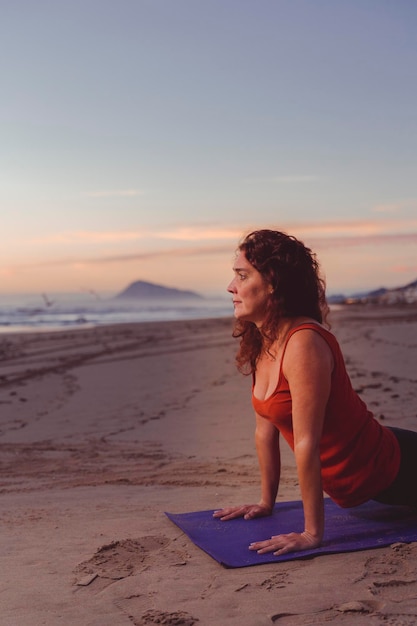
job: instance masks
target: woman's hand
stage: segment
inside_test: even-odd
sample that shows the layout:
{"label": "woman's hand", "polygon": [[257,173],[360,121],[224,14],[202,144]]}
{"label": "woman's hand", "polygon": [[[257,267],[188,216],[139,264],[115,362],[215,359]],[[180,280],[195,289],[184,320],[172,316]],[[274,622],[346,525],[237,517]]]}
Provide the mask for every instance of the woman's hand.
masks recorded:
{"label": "woman's hand", "polygon": [[273,552],[275,556],[280,556],[287,553],[317,548],[321,543],[320,539],[315,537],[307,531],[302,532],[304,533],[294,533],[272,536],[272,538],[268,540],[250,543],[249,549],[255,551],[259,554]]}
{"label": "woman's hand", "polygon": [[226,521],[237,518],[242,517],[246,520],[249,520],[255,518],[268,516],[272,514],[272,508],[263,504],[248,504],[240,506],[224,508],[213,513],[213,518],[218,518],[222,521]]}

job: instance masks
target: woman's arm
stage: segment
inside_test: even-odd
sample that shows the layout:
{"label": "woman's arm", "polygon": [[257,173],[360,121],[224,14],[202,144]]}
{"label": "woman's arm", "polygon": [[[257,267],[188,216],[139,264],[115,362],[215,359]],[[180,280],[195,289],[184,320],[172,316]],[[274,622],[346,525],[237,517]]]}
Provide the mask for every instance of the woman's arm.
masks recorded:
{"label": "woman's arm", "polygon": [[303,533],[291,533],[287,535],[278,535],[267,541],[254,543],[249,547],[262,553],[272,551],[278,555],[293,551],[319,546],[322,540],[324,529],[323,496],[321,480],[320,445],[326,407],[330,393],[333,358],[329,347],[319,334],[311,330],[305,330],[295,333],[288,343],[283,365],[283,372],[288,381],[292,400],[292,410],[294,441],[294,450],[304,511],[305,524]]}
{"label": "woman's arm", "polygon": [[280,478],[281,464],[279,442],[279,432],[275,426],[266,419],[256,414],[256,425],[255,438],[256,448],[261,477],[261,499],[259,504],[264,506],[272,512],[277,496]]}
{"label": "woman's arm", "polygon": [[255,440],[257,453],[261,476],[261,498],[258,504],[246,504],[241,506],[225,508],[215,512],[213,516],[225,521],[239,517],[247,519],[252,519],[256,517],[266,516],[271,514],[275,503],[279,484],[280,474],[280,461],[279,434],[277,429],[269,422],[264,418],[256,414],[256,421]]}

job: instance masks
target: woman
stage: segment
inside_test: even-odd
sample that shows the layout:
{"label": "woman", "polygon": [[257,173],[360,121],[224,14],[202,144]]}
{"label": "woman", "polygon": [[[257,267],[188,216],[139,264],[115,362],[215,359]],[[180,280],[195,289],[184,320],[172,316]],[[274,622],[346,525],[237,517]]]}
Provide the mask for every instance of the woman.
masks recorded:
{"label": "woman", "polygon": [[256,417],[255,440],[261,475],[261,497],[259,503],[226,508],[215,512],[213,516],[225,521],[238,517],[249,519],[271,515],[275,503],[280,479],[279,435],[283,436],[294,451],[304,512],[305,530],[252,543],[250,549],[263,553],[272,552],[276,555],[320,546],[324,531],[323,490],[342,507],[356,506],[371,499],[390,504],[402,504],[417,507],[417,490],[414,483],[417,472],[417,433],[384,427],[379,424],[353,389],[336,338],[324,327],[328,310],[323,282],[315,255],[297,239],[277,231],[261,230],[249,234],[239,247],[234,266],[234,278],[227,288],[233,297],[236,322],[234,336],[240,338],[240,348],[237,357],[239,371],[253,375],[252,400]]}

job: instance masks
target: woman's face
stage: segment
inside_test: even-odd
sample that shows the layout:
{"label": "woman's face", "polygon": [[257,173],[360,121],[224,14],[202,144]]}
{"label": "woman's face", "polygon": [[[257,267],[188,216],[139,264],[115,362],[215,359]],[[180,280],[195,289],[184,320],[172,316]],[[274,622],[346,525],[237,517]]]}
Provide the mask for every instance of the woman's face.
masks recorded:
{"label": "woman's face", "polygon": [[241,251],[236,258],[233,269],[235,275],[227,289],[233,295],[234,314],[236,319],[254,322],[259,328],[263,322],[272,290],[259,271],[252,265],[247,260],[244,253]]}

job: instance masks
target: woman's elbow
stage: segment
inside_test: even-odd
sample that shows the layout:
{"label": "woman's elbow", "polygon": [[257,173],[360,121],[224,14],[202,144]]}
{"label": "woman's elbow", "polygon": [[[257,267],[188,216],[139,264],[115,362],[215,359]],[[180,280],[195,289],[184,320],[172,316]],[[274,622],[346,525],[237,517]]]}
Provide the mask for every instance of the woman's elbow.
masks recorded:
{"label": "woman's elbow", "polygon": [[309,438],[303,438],[294,441],[294,453],[297,458],[309,460],[320,459],[320,442],[317,440]]}

